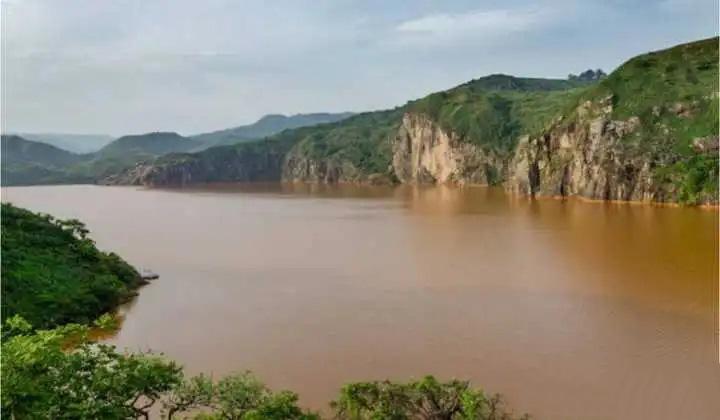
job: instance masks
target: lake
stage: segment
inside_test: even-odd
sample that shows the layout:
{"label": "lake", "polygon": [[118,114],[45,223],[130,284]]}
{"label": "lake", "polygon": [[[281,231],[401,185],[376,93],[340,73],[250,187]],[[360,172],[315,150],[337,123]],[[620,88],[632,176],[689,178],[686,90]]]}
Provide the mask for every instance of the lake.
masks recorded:
{"label": "lake", "polygon": [[718,212],[713,210],[551,200],[527,200],[493,188],[312,186],[308,185],[220,185],[211,187],[160,190],[131,187],[57,186],[2,188],[2,199],[23,207],[85,222],[101,250],[112,250],[139,268],[149,268],[161,277],[141,290],[139,297],[122,309],[125,318],[121,330],[109,341],[122,348],[160,351],[184,364],[190,372],[224,373],[251,370],[272,387],[298,391],[303,405],[322,410],[345,382],[387,378],[403,380],[431,373],[443,379],[466,378],[485,390],[501,393],[516,413],[527,412],[539,419],[600,418],[712,419],[720,414],[720,366],[718,362]]}

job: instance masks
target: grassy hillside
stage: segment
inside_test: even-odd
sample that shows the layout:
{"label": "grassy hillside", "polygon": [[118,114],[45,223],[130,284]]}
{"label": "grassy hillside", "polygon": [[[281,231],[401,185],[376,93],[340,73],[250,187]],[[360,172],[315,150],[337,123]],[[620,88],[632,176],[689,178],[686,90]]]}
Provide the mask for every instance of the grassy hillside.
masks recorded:
{"label": "grassy hillside", "polygon": [[[654,172],[658,183],[672,183],[680,192],[680,200],[687,203],[693,203],[704,197],[718,197],[718,160],[717,151],[719,114],[718,109],[718,38],[716,37],[634,57],[622,65],[604,80],[583,93],[578,102],[583,101],[599,102],[606,98],[612,98],[612,119],[625,120],[638,116],[640,124],[639,129],[624,139],[624,151],[638,155],[650,155],[655,162]],[[566,124],[573,124],[573,119],[569,118]]]}
{"label": "grassy hillside", "polygon": [[552,119],[564,113],[577,99],[587,83],[577,81],[529,78],[520,78],[504,75],[493,75],[474,80],[447,91],[439,92],[408,104],[408,111],[424,114],[439,123],[441,127],[458,135],[465,141],[502,152],[509,152],[515,147],[519,135],[535,133],[545,127]]}
{"label": "grassy hillside", "polygon": [[381,173],[386,172],[391,162],[392,146],[392,139],[400,123],[404,108],[398,108],[393,110],[372,112],[359,114],[338,123],[325,125],[298,133],[285,133],[285,138],[295,136],[297,140],[296,150],[305,157],[315,160],[334,159],[338,161],[346,161],[366,173]]}
{"label": "grassy hillside", "polygon": [[264,116],[256,122],[251,124],[208,133],[199,134],[191,137],[194,140],[202,142],[205,147],[209,147],[223,145],[230,145],[235,143],[260,139],[277,134],[284,130],[297,128],[339,121],[349,117],[353,113],[314,113],[310,114],[300,114],[289,116],[274,114]]}
{"label": "grassy hillside", "polygon": [[113,308],[132,293],[131,289],[138,285],[140,275],[117,255],[99,251],[91,240],[86,237],[87,231],[81,223],[75,220],[58,220],[46,215],[41,215],[7,204],[2,204],[1,216],[2,222],[2,315],[3,319],[19,314],[35,327],[50,327],[70,322],[89,322]]}
{"label": "grassy hillside", "polygon": [[[322,125],[311,130],[296,133],[298,151],[311,159],[333,159],[350,162],[354,166],[369,174],[386,172],[392,160],[392,141],[404,113],[409,112],[422,113],[435,120],[448,130],[460,135],[466,141],[509,152],[514,146],[518,135],[529,130],[539,130],[553,117],[559,115],[581,92],[580,86],[586,86],[584,82],[563,80],[520,78],[503,75],[491,75],[464,84],[446,91],[435,93],[392,110],[363,113],[334,124]],[[286,137],[295,133],[285,133]]]}

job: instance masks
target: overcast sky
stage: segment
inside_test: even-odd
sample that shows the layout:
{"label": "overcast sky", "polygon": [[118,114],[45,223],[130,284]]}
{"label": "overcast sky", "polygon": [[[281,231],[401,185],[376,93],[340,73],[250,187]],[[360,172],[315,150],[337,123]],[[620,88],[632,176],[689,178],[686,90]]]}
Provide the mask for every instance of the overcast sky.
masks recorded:
{"label": "overcast sky", "polygon": [[717,0],[479,1],[410,1],[290,0],[286,1],[144,0],[2,0],[3,131],[127,134],[161,130],[191,134],[250,123],[266,113],[293,113],[356,111],[382,109],[492,73],[561,78],[588,68],[613,69],[635,54],[717,34]]}

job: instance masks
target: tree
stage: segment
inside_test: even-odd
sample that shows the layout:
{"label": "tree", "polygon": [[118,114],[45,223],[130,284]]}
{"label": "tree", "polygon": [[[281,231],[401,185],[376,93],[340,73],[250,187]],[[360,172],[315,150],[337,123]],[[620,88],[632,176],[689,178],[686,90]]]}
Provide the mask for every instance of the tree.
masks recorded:
{"label": "tree", "polygon": [[500,420],[512,418],[510,413],[505,410],[499,395],[488,397],[481,391],[472,388],[468,382],[455,380],[442,383],[431,376],[427,376],[421,380],[404,383],[396,383],[388,381],[378,382],[366,382],[350,384],[343,387],[338,401],[332,403],[339,419],[356,420],[386,419],[399,420],[413,419],[430,420]]}
{"label": "tree", "polygon": [[116,352],[114,346],[92,343],[87,340],[88,327],[75,324],[71,324],[52,330],[31,331],[30,325],[18,316],[8,320],[3,331],[2,353],[3,357],[2,374],[2,418],[101,418],[106,419],[149,418],[149,410],[156,401],[182,381],[182,369],[176,363],[151,354],[125,354]]}
{"label": "tree", "polygon": [[[297,394],[289,391],[273,392],[248,372],[225,377],[217,382],[203,375],[184,380],[182,368],[174,362],[150,353],[118,353],[114,346],[90,342],[88,337],[89,327],[72,323],[52,330],[33,330],[31,325],[18,316],[6,320],[2,330],[2,418],[66,418],[149,419],[151,408],[160,402],[165,416],[170,419],[181,413],[199,412],[207,419],[280,420],[310,420],[320,418],[315,414],[306,412],[299,408]],[[103,316],[96,323],[97,328],[113,328],[112,317]]]}
{"label": "tree", "polygon": [[192,411],[199,411],[203,413],[202,417],[207,419],[280,420],[305,420],[320,419],[317,414],[305,412],[297,406],[298,398],[297,394],[287,391],[274,392],[269,389],[249,372],[240,374],[229,375],[215,383],[212,379],[204,375],[195,376],[173,390],[167,397],[163,404],[165,413],[168,419],[173,419],[177,414]]}

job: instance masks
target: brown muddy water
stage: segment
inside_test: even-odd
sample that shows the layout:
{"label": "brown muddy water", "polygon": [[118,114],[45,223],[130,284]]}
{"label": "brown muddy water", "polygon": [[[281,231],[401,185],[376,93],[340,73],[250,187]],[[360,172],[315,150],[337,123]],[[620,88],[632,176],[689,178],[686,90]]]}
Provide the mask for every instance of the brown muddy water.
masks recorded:
{"label": "brown muddy water", "polygon": [[720,419],[720,366],[718,362],[718,212],[709,210],[548,200],[533,201],[482,188],[339,187],[256,185],[169,190],[90,186],[19,187],[3,189],[3,200],[31,209],[86,222],[100,248],[117,252],[134,265],[158,272],[162,278],[141,289],[139,297],[125,308],[125,322],[112,343],[133,350],[155,350],[176,359],[193,372],[209,372],[217,376],[233,371],[252,370],[271,387],[297,390],[304,405],[321,410],[345,382],[387,378],[402,380],[431,373],[441,378],[467,378],[489,391],[503,394],[511,407],[540,419],[596,418],[601,419]]}

